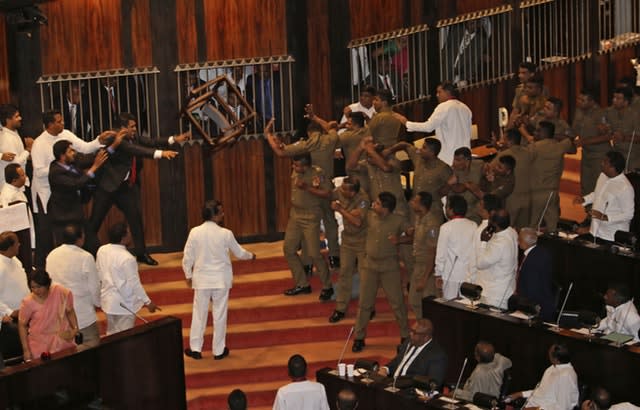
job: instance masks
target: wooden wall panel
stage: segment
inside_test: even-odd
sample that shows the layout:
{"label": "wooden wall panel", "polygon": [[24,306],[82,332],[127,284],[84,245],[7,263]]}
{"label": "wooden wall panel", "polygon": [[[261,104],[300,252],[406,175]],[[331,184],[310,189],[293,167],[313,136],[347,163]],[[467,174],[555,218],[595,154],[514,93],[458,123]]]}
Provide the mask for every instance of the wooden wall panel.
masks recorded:
{"label": "wooden wall panel", "polygon": [[150,66],[153,64],[152,59],[152,42],[150,26],[149,3],[150,0],[136,0],[131,10],[131,40],[134,66],[141,67]]}
{"label": "wooden wall panel", "polygon": [[141,196],[141,204],[146,245],[151,246],[162,245],[162,228],[161,207],[169,204],[163,204],[160,200],[160,190],[162,182],[159,179],[159,174],[158,170],[159,166],[158,161],[167,161],[163,160],[144,159],[144,167],[142,171],[141,186],[140,192]]}
{"label": "wooden wall panel", "polygon": [[207,198],[205,198],[204,183],[203,157],[202,146],[198,144],[189,145],[185,144],[183,148],[184,158],[184,163],[185,181],[186,189],[187,217],[189,229],[200,224],[202,220],[201,213],[202,206]]}
{"label": "wooden wall panel", "polygon": [[196,29],[195,5],[195,1],[176,1],[176,16],[177,26],[181,28],[177,33],[179,63],[192,63],[198,61],[197,52],[198,48],[197,43],[198,39]]}
{"label": "wooden wall panel", "polygon": [[327,29],[329,27],[328,2],[324,0],[309,0],[307,4],[307,8],[309,64],[313,69],[309,71],[309,84],[315,85],[309,88],[310,100],[319,116],[326,119],[332,119],[334,114],[331,96],[331,75],[329,41],[329,37]]}
{"label": "wooden wall panel", "polygon": [[561,113],[561,118],[566,119],[568,118],[568,106],[569,99],[573,99],[575,97],[570,96],[570,74],[572,66],[564,65],[543,71],[544,83],[547,88],[548,88],[550,96],[559,98],[563,103],[563,107]]}
{"label": "wooden wall panel", "polygon": [[262,235],[267,233],[264,162],[264,142],[260,139],[240,140],[230,148],[215,153],[212,160],[213,184],[214,197],[222,202],[225,208],[225,224],[239,237],[243,236]]}
{"label": "wooden wall panel", "polygon": [[0,16],[0,101],[4,103],[10,102],[9,79],[8,53],[7,46],[6,29],[5,18]]}
{"label": "wooden wall panel", "polygon": [[349,6],[351,18],[351,38],[355,39],[398,29],[404,27],[404,8],[405,2],[396,0],[349,0]]}
{"label": "wooden wall panel", "polygon": [[122,66],[121,34],[120,25],[121,8],[119,0],[60,0],[42,4],[42,9],[49,19],[48,25],[41,27],[41,43],[43,74],[48,74],[118,68]]}
{"label": "wooden wall panel", "polygon": [[472,12],[501,6],[512,2],[508,0],[475,0],[473,1],[457,1],[456,8],[457,15],[464,14]]}
{"label": "wooden wall panel", "polygon": [[258,1],[254,0],[236,0],[232,1],[204,1],[208,61],[235,58],[287,54],[286,29],[285,0]]}

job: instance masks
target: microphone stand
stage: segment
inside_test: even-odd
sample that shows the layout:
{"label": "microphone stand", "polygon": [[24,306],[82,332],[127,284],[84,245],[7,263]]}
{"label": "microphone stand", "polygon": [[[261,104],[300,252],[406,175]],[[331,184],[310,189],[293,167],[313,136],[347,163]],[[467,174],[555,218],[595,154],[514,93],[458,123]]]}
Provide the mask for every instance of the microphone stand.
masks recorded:
{"label": "microphone stand", "polygon": [[442,407],[450,410],[454,410],[458,408],[457,404],[458,402],[456,399],[456,394],[460,384],[462,376],[464,372],[466,365],[468,361],[468,357],[467,359],[466,356],[458,378],[451,398],[451,402],[450,402],[446,404]]}
{"label": "microphone stand", "polygon": [[133,311],[129,308],[122,302],[121,301],[119,305],[130,313],[135,316],[146,324],[147,323],[149,323],[148,320],[147,320]]}

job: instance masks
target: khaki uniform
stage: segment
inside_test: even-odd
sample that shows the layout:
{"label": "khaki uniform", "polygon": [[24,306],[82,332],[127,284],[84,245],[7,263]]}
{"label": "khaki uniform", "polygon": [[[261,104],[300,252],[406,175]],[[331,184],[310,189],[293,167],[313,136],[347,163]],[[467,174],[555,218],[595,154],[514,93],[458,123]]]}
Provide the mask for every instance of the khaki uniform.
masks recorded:
{"label": "khaki uniform", "polygon": [[420,192],[427,192],[431,194],[433,203],[429,214],[443,222],[444,220],[444,214],[441,200],[438,191],[445,185],[453,172],[450,166],[441,160],[437,158],[428,163],[419,155],[417,148],[410,146],[407,151],[408,155],[413,163],[414,167],[413,190],[414,194]]}
{"label": "khaki uniform", "polygon": [[385,147],[389,147],[397,143],[399,131],[400,131],[402,124],[398,119],[394,117],[391,109],[387,109],[386,111],[382,111],[374,115],[368,125],[370,133],[373,138],[374,142],[384,145]]}
{"label": "khaki uniform", "polygon": [[[330,182],[333,177],[334,171],[334,154],[338,141],[338,136],[334,129],[325,134],[318,132],[311,133],[307,139],[299,141],[293,144],[289,144],[283,147],[285,154],[292,157],[296,155],[309,153],[311,156],[312,164],[321,168]],[[321,200],[322,219],[329,248],[329,256],[339,256],[338,229],[333,210],[331,209],[329,200]]]}
{"label": "khaki uniform", "polygon": [[[414,261],[414,267],[410,281],[410,287],[408,300],[415,314],[417,319],[423,318],[422,307],[422,298],[430,296],[436,296],[435,276],[434,271],[436,250],[439,231],[442,221],[438,216],[429,212],[420,218],[416,218],[414,226],[413,251]],[[424,282],[424,289],[418,292],[417,287]]]}
{"label": "khaki uniform", "polygon": [[393,157],[390,162],[393,168],[391,172],[386,172],[374,165],[369,164],[367,160],[361,160],[357,169],[358,175],[367,180],[368,191],[369,197],[372,201],[376,199],[380,193],[386,191],[392,193],[396,198],[396,207],[394,213],[408,217],[409,213],[409,208],[405,196],[401,181],[401,171],[400,162]]}
{"label": "khaki uniform", "polygon": [[297,252],[302,244],[303,250],[312,260],[317,270],[324,288],[332,287],[327,265],[320,253],[319,244],[319,231],[322,214],[321,204],[324,200],[306,191],[296,187],[296,180],[301,179],[311,187],[316,177],[320,179],[320,185],[322,189],[330,190],[331,186],[322,169],[311,165],[303,174],[292,173],[291,180],[292,191],[290,212],[284,238],[283,251],[294,279],[296,286],[305,287],[310,285],[304,271],[303,264]]}
{"label": "khaki uniform", "polygon": [[[468,171],[452,170],[457,177],[459,183],[463,183],[470,182],[480,186],[483,175],[484,162],[481,160],[472,160]],[[467,190],[461,193],[456,193],[452,191],[449,195],[460,195],[467,201],[467,212],[465,217],[477,223],[479,223],[482,219],[478,213],[478,207],[479,199],[470,191]]]}
{"label": "khaki uniform", "polygon": [[[609,141],[601,143],[582,146],[581,171],[581,195],[584,196],[594,191],[596,182],[601,170],[601,160],[612,147]],[[601,124],[604,116],[604,111],[600,106],[596,106],[588,110],[576,109],[572,126],[575,133],[585,142],[589,142],[589,140],[599,136],[598,125]]]}
{"label": "khaki uniform", "polygon": [[363,224],[359,227],[354,226],[344,219],[344,228],[341,235],[342,240],[340,250],[340,257],[341,265],[337,285],[336,306],[335,310],[346,313],[352,293],[352,276],[356,271],[357,265],[361,267],[364,263],[365,257],[365,242],[367,234],[366,220],[366,216],[370,207],[370,203],[368,195],[362,189],[352,198],[346,198],[339,189],[334,190],[333,199],[339,201],[346,211],[350,213],[356,210],[360,210],[360,219]]}
{"label": "khaki uniform", "polygon": [[520,114],[529,116],[531,117],[542,111],[543,108],[546,101],[546,98],[543,94],[535,98],[531,99],[523,93],[514,106],[514,108],[518,110]]}
{"label": "khaki uniform", "polygon": [[515,180],[512,194],[507,197],[505,205],[506,209],[509,213],[511,220],[511,226],[519,229],[523,227],[529,226],[530,221],[531,201],[530,179],[533,172],[532,166],[533,158],[533,152],[529,149],[520,145],[516,145],[508,148],[497,155],[493,162],[496,163],[500,157],[509,155],[516,159],[516,166],[513,173]]}
{"label": "khaki uniform", "polygon": [[566,139],[559,141],[553,138],[548,138],[534,142],[531,147],[534,156],[533,163],[533,168],[534,172],[531,175],[531,215],[530,226],[536,227],[544,211],[550,192],[554,192],[544,216],[544,220],[549,231],[553,231],[556,229],[560,214],[559,186],[561,177],[564,167],[564,154],[574,152],[574,147],[571,139]]}
{"label": "khaki uniform", "polygon": [[[604,113],[606,121],[610,126],[612,132],[621,132],[625,137],[630,138],[633,134],[634,138],[633,146],[630,142],[614,143],[614,150],[622,153],[628,164],[627,170],[632,171],[640,167],[640,147],[638,143],[640,139],[640,117],[636,111],[629,107],[622,110],[618,110],[610,106]],[[631,153],[629,156],[629,150],[631,146]]]}
{"label": "khaki uniform", "polygon": [[513,191],[515,183],[515,177],[513,173],[503,176],[494,176],[493,181],[489,181],[484,175],[481,181],[480,187],[481,191],[485,194],[491,194],[496,196],[501,199],[502,203],[506,203],[506,199],[510,196]]}
{"label": "khaki uniform", "polygon": [[390,235],[400,236],[407,228],[408,224],[405,218],[396,214],[390,214],[385,217],[381,217],[371,210],[367,215],[367,234],[365,246],[365,263],[361,273],[361,290],[358,313],[355,326],[355,339],[364,339],[371,312],[374,306],[379,282],[382,286],[400,328],[400,337],[408,337],[408,331],[407,312],[402,289],[397,249],[388,239]]}
{"label": "khaki uniform", "polygon": [[[365,136],[369,135],[369,130],[366,126],[357,130],[348,130],[339,135],[339,143],[343,151],[343,155],[346,160],[348,160],[353,152],[359,147],[361,141]],[[348,175],[352,175],[352,173],[347,171]],[[363,152],[363,156],[365,155]]]}

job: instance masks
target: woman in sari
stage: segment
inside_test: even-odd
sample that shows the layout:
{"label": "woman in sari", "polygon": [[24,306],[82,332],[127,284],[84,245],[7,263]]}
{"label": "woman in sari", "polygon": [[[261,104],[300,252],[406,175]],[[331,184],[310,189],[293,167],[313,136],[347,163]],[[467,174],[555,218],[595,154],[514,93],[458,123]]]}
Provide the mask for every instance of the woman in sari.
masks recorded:
{"label": "woman in sari", "polygon": [[29,286],[32,292],[23,299],[19,312],[19,330],[24,360],[28,361],[35,357],[41,357],[42,353],[54,353],[75,346],[74,338],[78,331],[78,322],[73,306],[73,296],[69,290],[57,284],[51,284],[51,278],[46,271],[40,269],[32,272],[29,276]]}

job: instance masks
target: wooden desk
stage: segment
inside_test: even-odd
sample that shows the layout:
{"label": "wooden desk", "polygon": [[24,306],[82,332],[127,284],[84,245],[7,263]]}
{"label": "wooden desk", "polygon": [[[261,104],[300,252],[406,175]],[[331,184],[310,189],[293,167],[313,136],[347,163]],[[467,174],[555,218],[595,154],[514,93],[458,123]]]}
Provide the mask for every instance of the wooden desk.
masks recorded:
{"label": "wooden desk", "polygon": [[510,391],[532,389],[540,379],[544,371],[550,364],[548,360],[548,349],[553,343],[562,342],[567,345],[571,353],[572,363],[578,375],[579,383],[591,386],[601,385],[611,392],[614,404],[625,400],[640,404],[640,378],[638,374],[640,367],[640,348],[617,347],[601,344],[599,340],[590,340],[586,337],[570,331],[555,332],[545,327],[530,326],[529,322],[499,313],[495,313],[482,309],[473,310],[456,302],[440,302],[424,298],[423,303],[424,316],[431,319],[434,325],[434,337],[445,350],[449,358],[449,366],[446,381],[456,381],[465,356],[469,358],[465,379],[476,365],[472,351],[477,341],[482,340],[492,342],[498,352],[510,358],[513,363],[513,380]]}

